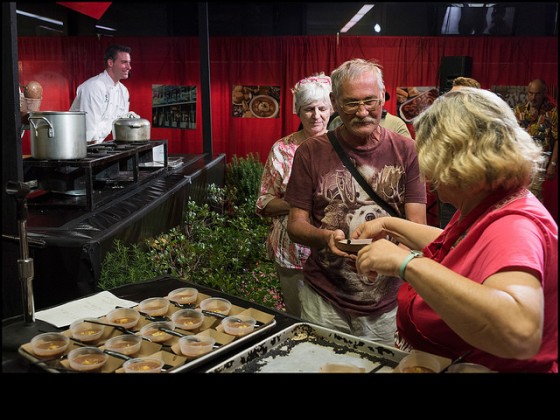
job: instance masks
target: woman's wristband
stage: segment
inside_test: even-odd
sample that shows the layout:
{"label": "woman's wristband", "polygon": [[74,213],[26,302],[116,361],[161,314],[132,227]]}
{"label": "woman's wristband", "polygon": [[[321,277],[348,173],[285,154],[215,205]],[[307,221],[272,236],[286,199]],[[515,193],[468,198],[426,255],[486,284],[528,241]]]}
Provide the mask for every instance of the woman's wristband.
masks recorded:
{"label": "woman's wristband", "polygon": [[423,253],[421,251],[415,250],[411,250],[409,255],[405,258],[400,267],[399,271],[399,275],[401,279],[406,281],[404,277],[405,271],[407,267],[411,260],[418,257],[423,257]]}

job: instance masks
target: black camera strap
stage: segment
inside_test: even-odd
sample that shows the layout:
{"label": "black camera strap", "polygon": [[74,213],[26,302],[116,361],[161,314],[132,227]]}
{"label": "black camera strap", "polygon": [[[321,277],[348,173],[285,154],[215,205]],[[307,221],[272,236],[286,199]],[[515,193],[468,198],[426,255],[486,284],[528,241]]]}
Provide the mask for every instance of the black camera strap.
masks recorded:
{"label": "black camera strap", "polygon": [[327,135],[333,147],[348,170],[368,195],[389,214],[394,217],[401,217],[398,211],[390,205],[375,193],[372,188],[365,180],[350,160],[349,156],[345,152],[338,141],[332,130],[327,132]]}

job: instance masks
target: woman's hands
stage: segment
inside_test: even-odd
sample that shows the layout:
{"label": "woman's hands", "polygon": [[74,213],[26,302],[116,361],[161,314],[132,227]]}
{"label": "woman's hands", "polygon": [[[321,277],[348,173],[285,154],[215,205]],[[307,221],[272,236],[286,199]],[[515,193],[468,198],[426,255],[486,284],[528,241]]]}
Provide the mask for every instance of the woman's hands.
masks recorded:
{"label": "woman's hands", "polygon": [[366,246],[359,251],[356,258],[356,267],[359,274],[368,275],[373,272],[384,275],[398,278],[400,266],[408,254],[408,251],[401,247],[386,239],[379,239],[372,242],[372,244]]}

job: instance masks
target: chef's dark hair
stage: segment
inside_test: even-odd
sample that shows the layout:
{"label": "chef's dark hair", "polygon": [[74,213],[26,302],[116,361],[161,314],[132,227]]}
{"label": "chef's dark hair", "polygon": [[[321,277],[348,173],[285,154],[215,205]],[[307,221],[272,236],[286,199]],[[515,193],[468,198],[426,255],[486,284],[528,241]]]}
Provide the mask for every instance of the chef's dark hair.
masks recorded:
{"label": "chef's dark hair", "polygon": [[110,59],[115,60],[118,52],[131,53],[131,48],[127,46],[116,44],[112,45],[111,45],[105,50],[104,59],[104,63],[106,68],[107,66],[107,61]]}

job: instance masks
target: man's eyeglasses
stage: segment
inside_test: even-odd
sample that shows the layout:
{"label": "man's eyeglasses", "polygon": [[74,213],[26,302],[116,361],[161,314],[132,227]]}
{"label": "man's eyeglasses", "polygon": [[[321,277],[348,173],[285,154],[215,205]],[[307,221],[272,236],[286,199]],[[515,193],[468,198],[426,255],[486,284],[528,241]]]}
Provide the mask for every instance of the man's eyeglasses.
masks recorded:
{"label": "man's eyeglasses", "polygon": [[360,106],[363,105],[367,111],[376,110],[380,106],[382,99],[369,99],[365,100],[352,102],[347,102],[342,104],[342,110],[346,113],[351,114],[357,112]]}

